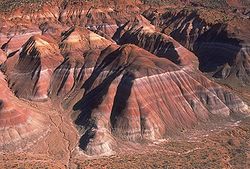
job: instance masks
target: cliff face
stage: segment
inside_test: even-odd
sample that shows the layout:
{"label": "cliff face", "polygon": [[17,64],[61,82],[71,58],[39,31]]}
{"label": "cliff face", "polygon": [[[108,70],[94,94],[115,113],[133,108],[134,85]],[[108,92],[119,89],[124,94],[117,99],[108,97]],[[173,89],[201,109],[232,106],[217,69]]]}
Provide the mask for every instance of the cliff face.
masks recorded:
{"label": "cliff face", "polygon": [[[26,146],[28,142],[37,143],[28,150],[35,153],[37,147],[39,153],[52,154],[54,158],[63,160],[66,166],[70,164],[70,159],[83,152],[89,155],[102,155],[120,151],[134,143],[150,142],[173,136],[181,131],[186,130],[209,123],[217,124],[218,121],[229,121],[237,117],[241,118],[249,114],[247,105],[231,91],[206,78],[197,68],[199,61],[201,70],[208,68],[213,69],[223,65],[222,73],[216,75],[226,77],[234,70],[238,70],[237,74],[245,83],[248,63],[248,47],[243,48],[245,41],[238,40],[239,36],[229,32],[229,26],[208,23],[195,12],[182,11],[175,14],[167,13],[157,16],[155,12],[148,10],[141,15],[138,7],[127,4],[125,10],[116,6],[96,8],[78,3],[55,2],[45,4],[39,10],[28,13],[22,7],[9,16],[5,15],[0,16],[4,24],[0,26],[0,40],[1,47],[0,51],[1,71],[0,87],[8,92],[0,94],[2,100],[0,114],[0,137],[3,147],[11,145],[15,149],[17,139]],[[40,140],[35,140],[35,136],[48,130]],[[170,36],[166,34],[167,29],[171,31]],[[45,151],[42,146],[47,146]]]}

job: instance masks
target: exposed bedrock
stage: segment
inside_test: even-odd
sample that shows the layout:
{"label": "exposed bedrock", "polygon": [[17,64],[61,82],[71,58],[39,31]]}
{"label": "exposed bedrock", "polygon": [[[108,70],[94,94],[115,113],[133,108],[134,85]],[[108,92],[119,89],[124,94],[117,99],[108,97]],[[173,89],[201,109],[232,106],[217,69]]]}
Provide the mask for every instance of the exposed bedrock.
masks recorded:
{"label": "exposed bedrock", "polygon": [[13,94],[9,88],[7,83],[5,80],[5,76],[0,72],[0,87],[1,91],[0,96],[0,146],[1,150],[10,151],[16,150],[20,148],[26,147],[26,148],[30,146],[36,142],[41,138],[46,135],[47,130],[48,132],[48,127],[45,126],[45,122],[44,117],[35,111],[28,105],[19,101]]}
{"label": "exposed bedrock", "polygon": [[159,32],[146,30],[143,26],[139,28],[135,26],[124,32],[124,33],[119,40],[118,39],[119,44],[134,44],[146,50],[159,57],[165,58],[170,60],[176,64],[182,66],[190,66],[190,65],[194,66],[194,67],[198,65],[198,61],[196,56],[191,52],[185,48],[176,41],[171,37]]}
{"label": "exposed bedrock", "polygon": [[[215,123],[219,120],[234,120],[234,117],[242,117],[248,113],[248,107],[239,97],[205,77],[198,71],[190,66],[198,63],[195,55],[183,46],[190,48],[198,55],[201,67],[207,67],[203,62],[208,63],[212,67],[216,62],[215,69],[221,68],[221,72],[215,75],[228,77],[233,70],[243,66],[242,70],[247,70],[248,49],[245,41],[239,40],[228,31],[228,27],[221,24],[208,25],[194,13],[186,19],[186,13],[176,14],[178,23],[175,19],[168,21],[170,15],[162,15],[163,19],[156,22],[157,26],[172,25],[176,26],[176,31],[169,29],[172,36],[184,38],[177,41],[162,32],[157,32],[158,28],[150,23],[144,16],[139,14],[139,8],[126,7],[127,11],[115,8],[109,8],[83,7],[80,1],[76,3],[63,3],[52,9],[49,3],[36,12],[29,15],[20,12],[9,16],[0,16],[7,27],[0,25],[1,34],[1,44],[0,55],[1,69],[4,73],[0,82],[7,91],[6,98],[0,95],[0,132],[7,133],[0,135],[3,142],[3,147],[17,140],[27,139],[27,143],[34,143],[38,137],[33,136],[33,131],[42,136],[41,131],[45,131],[42,115],[35,112],[43,111],[53,127],[49,126],[52,132],[44,143],[53,143],[48,146],[48,155],[50,150],[54,151],[59,156],[63,156],[62,149],[69,154],[64,157],[69,159],[78,153],[78,147],[89,155],[111,154],[115,151],[122,150],[124,140],[133,142],[150,141],[169,137],[183,130],[192,128],[205,123]],[[61,141],[66,148],[56,149],[61,145],[53,146],[61,137]],[[24,134],[13,134],[12,127],[16,130],[24,129]],[[33,110],[26,103],[38,105]],[[76,127],[79,135],[75,134],[72,127]],[[53,111],[49,110],[50,103],[53,105]],[[247,73],[238,70],[238,75]],[[187,29],[186,20],[190,21]],[[17,100],[14,94],[20,98],[25,98]],[[73,141],[69,138],[74,134]],[[46,102],[31,102],[47,100]],[[55,129],[57,136],[53,136]],[[22,125],[31,127],[27,129]],[[164,23],[164,18],[169,23]],[[219,60],[216,54],[220,54]],[[25,140],[20,143],[26,144]],[[225,46],[230,42],[230,46]],[[225,52],[220,50],[225,48]],[[75,143],[78,138],[79,142]]]}
{"label": "exposed bedrock", "polygon": [[2,31],[0,34],[0,47],[6,54],[11,56],[15,54],[19,49],[30,37],[34,35],[38,35],[42,33],[38,30],[30,30],[26,32],[22,32],[22,30],[17,30],[19,31],[12,32],[8,32],[8,35],[5,34],[4,35]]}
{"label": "exposed bedrock", "polygon": [[78,99],[74,97],[80,93],[78,92],[84,92],[80,88],[84,82],[91,74],[97,62],[97,60],[102,50],[108,46],[114,43],[114,42],[108,40],[84,28],[72,28],[62,34],[62,39],[59,44],[61,52],[65,58],[62,64],[58,67],[56,69],[53,74],[50,86],[49,94],[51,98],[57,99],[58,95],[64,98],[63,105],[67,107],[73,104]]}
{"label": "exposed bedrock", "polygon": [[2,50],[0,48],[0,64],[2,64],[7,58],[7,57],[6,53]]}
{"label": "exposed bedrock", "polygon": [[10,87],[14,92],[16,96],[32,100],[42,100],[47,99],[47,92],[53,71],[63,60],[63,58],[56,43],[51,39],[47,37],[39,35],[40,36],[36,35],[31,37],[21,48],[16,54],[8,58],[2,67],[2,69],[7,76],[8,82]]}
{"label": "exposed bedrock", "polygon": [[[77,83],[76,82],[82,75],[87,70],[83,69],[89,67],[90,73],[95,63],[94,57],[97,57],[100,50],[113,43],[113,42],[106,39],[84,28],[72,27],[62,33],[61,41],[56,41],[48,34],[32,36],[27,42],[19,46],[19,50],[12,55],[8,57],[7,61],[2,65],[2,69],[7,76],[8,82],[10,87],[18,97],[33,100],[40,100],[40,101],[48,99],[48,94],[52,97],[57,97],[61,94],[61,96],[66,96]],[[87,62],[91,56],[92,62]]]}
{"label": "exposed bedrock", "polygon": [[[250,24],[249,20],[233,14],[225,13],[214,11],[210,12],[202,8],[201,9],[189,10],[179,10],[168,11],[164,13],[160,13],[155,10],[149,9],[142,14],[153,23],[158,26],[161,27],[163,32],[170,35],[184,46],[194,52],[198,56],[200,65],[200,70],[207,72],[213,72],[214,77],[223,78],[227,78],[231,76],[237,77],[242,83],[249,84],[249,42],[250,42],[248,29]],[[221,73],[225,70],[225,68],[227,73]]]}
{"label": "exposed bedrock", "polygon": [[[48,32],[53,33],[55,37],[58,37],[58,32],[62,27],[67,28],[74,26],[78,26],[87,28],[102,36],[108,38],[112,37],[118,27],[130,20],[134,20],[136,16],[140,15],[140,9],[129,2],[121,2],[115,1],[109,2],[105,5],[103,5],[103,2],[94,2],[95,4],[93,6],[93,2],[73,1],[54,1],[45,3],[41,6],[36,7],[36,5],[31,6],[27,8],[21,7],[14,12],[6,14],[1,15],[0,18],[1,23],[4,23],[0,27],[1,32],[0,41],[0,46],[14,36],[18,36],[19,34],[32,33],[39,32],[39,34]],[[31,8],[37,9],[32,11]]]}
{"label": "exposed bedrock", "polygon": [[80,147],[85,150],[88,154],[96,154],[112,152],[117,143],[111,136],[115,136],[125,140],[138,141],[145,139],[153,140],[163,138],[183,128],[189,128],[201,123],[209,121],[215,117],[221,119],[226,119],[230,118],[232,114],[247,114],[247,105],[242,102],[239,98],[198,73],[191,72],[186,68],[180,68],[176,66],[171,62],[163,58],[159,58],[144,50],[133,45],[124,45],[106,56],[99,65],[95,67],[92,74],[85,82],[82,87],[85,91],[81,99],[74,107],[73,118],[81,134]]}
{"label": "exposed bedrock", "polygon": [[[139,29],[131,29],[122,34],[121,40],[130,37],[147,49],[151,45],[148,49],[151,53],[134,45],[124,45],[120,47],[94,33],[84,29],[72,28],[63,33],[59,45],[46,35],[32,36],[15,55],[9,57],[2,67],[7,77],[10,86],[17,96],[33,100],[41,100],[50,98],[61,104],[63,108],[69,110],[73,107],[72,117],[79,131],[80,136],[79,145],[88,155],[103,154],[110,154],[117,149],[119,143],[116,138],[137,142],[144,139],[153,140],[167,137],[180,130],[193,127],[200,123],[211,121],[215,118],[222,119],[229,119],[234,114],[247,114],[247,106],[236,96],[186,66],[179,67],[164,57],[156,57],[150,49],[154,48],[158,40],[153,39],[152,44],[142,45],[151,40],[147,37],[163,38],[161,42],[170,41],[175,48],[182,48],[187,51],[171,38],[165,35],[148,31],[143,32]],[[185,52],[178,55],[184,58],[181,63],[185,63]],[[190,59],[188,54],[186,60]],[[169,53],[170,58],[173,53]]]}
{"label": "exposed bedrock", "polygon": [[106,47],[112,43],[114,43],[109,40],[108,40],[101,36],[93,32],[88,30],[85,28],[75,27],[73,27],[62,33],[61,41],[59,45],[60,47],[61,53],[66,57],[71,54],[76,53],[82,52],[83,53],[89,50],[97,49],[102,49]]}
{"label": "exposed bedrock", "polygon": [[[250,55],[249,40],[244,37],[240,37],[241,35],[236,36],[228,31],[226,25],[217,24],[200,36],[197,39],[194,44],[193,49],[197,56],[199,56],[200,66],[200,70],[207,72],[215,72],[214,77],[217,77],[225,79],[231,76],[236,76],[242,83],[250,85],[249,67],[250,69]],[[220,72],[226,69],[227,73],[222,73]],[[246,34],[242,36],[247,36]]]}

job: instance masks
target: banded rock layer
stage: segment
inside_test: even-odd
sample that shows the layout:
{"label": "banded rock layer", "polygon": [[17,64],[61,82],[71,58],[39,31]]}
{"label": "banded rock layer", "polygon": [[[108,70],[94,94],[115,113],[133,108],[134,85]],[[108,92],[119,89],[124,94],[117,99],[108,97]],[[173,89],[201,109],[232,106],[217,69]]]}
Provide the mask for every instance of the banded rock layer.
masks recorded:
{"label": "banded rock layer", "polygon": [[[169,61],[165,59],[156,57],[148,52],[133,45],[124,45],[114,51],[108,55],[94,68],[93,72],[83,85],[84,93],[82,98],[74,107],[77,113],[74,115],[75,121],[83,134],[80,140],[80,147],[86,150],[89,154],[104,153],[113,149],[116,144],[110,135],[114,135],[126,140],[137,141],[144,139],[153,140],[163,138],[177,130],[184,128],[189,128],[196,125],[200,122],[204,122],[208,121],[213,117],[224,119],[230,118],[233,113],[246,114],[248,107],[239,98],[201,75],[193,72],[189,67],[180,68]],[[94,87],[89,88],[88,85],[94,85]],[[91,80],[95,77],[95,81]]]}
{"label": "banded rock layer", "polygon": [[21,102],[16,98],[8,87],[8,85],[5,80],[5,76],[0,72],[0,87],[1,91],[0,96],[0,147],[2,151],[11,151],[16,150],[20,148],[28,147],[39,140],[39,139],[45,135],[48,130],[48,126],[45,126],[45,122],[43,116],[30,107],[29,105]]}
{"label": "banded rock layer", "polygon": [[15,55],[9,58],[3,66],[3,69],[7,76],[10,87],[14,92],[17,96],[32,100],[40,100],[47,99],[47,91],[49,86],[49,82],[52,74],[54,70],[63,60],[63,58],[60,53],[59,49],[50,38],[44,36],[40,36],[32,36],[20,49]]}
{"label": "banded rock layer", "polygon": [[170,60],[176,64],[182,66],[194,66],[194,67],[198,65],[198,61],[196,56],[191,52],[185,48],[176,41],[171,37],[159,32],[154,31],[152,32],[145,30],[143,26],[140,28],[133,27],[124,32],[124,34],[120,37],[119,42],[119,44],[125,44],[129,43],[134,44],[145,49],[146,50],[156,55],[156,56],[166,58]]}
{"label": "banded rock layer", "polygon": [[[151,24],[146,18],[150,19],[146,14],[142,15],[138,14],[139,8],[135,7],[130,14],[122,12],[117,9],[108,8],[99,10],[92,7],[86,10],[81,3],[72,4],[64,2],[59,6],[51,8],[50,4],[46,4],[42,9],[25,17],[20,12],[9,16],[1,16],[7,27],[1,26],[1,56],[2,61],[1,68],[4,74],[1,83],[11,97],[15,98],[4,100],[0,111],[1,129],[0,136],[4,142],[3,146],[13,143],[15,139],[22,140],[27,138],[27,142],[33,142],[33,130],[38,134],[45,128],[49,127],[44,124],[41,114],[35,115],[40,109],[23,110],[23,102],[30,103],[38,101],[37,105],[46,105],[52,103],[55,110],[48,115],[50,122],[62,140],[64,146],[68,147],[67,154],[70,159],[72,154],[78,147],[89,155],[98,155],[120,150],[124,147],[122,140],[135,142],[150,141],[169,137],[182,130],[218,120],[231,120],[235,115],[239,116],[249,114],[247,105],[238,97],[226,89],[203,76],[200,72],[193,68],[197,61],[194,54],[180,44],[185,44],[180,39],[179,43],[169,36],[157,31],[156,27]],[[177,24],[180,32],[198,31],[197,38],[189,43],[195,48],[196,41],[201,40],[204,46],[205,40],[214,43],[210,33],[202,40],[201,34],[205,34],[205,28],[201,24],[201,30],[187,28],[186,17],[170,24]],[[71,127],[76,127],[78,131],[78,144],[73,144],[68,138]],[[24,134],[14,134],[10,128],[26,126],[28,124],[30,128],[24,130]],[[52,133],[47,140],[55,141]],[[248,62],[244,60],[243,65],[247,67]],[[69,122],[64,118],[73,118]],[[10,37],[7,32],[16,36]],[[23,23],[17,21],[27,20]],[[206,53],[203,47],[202,53]],[[64,126],[66,120],[68,126]],[[19,99],[14,97],[13,92]],[[26,144],[26,140],[21,142]],[[132,8],[128,6],[128,10]]]}
{"label": "banded rock layer", "polygon": [[249,19],[239,15],[238,13],[220,12],[214,9],[197,8],[192,10],[184,9],[167,10],[163,12],[158,12],[151,9],[145,11],[143,15],[151,21],[155,25],[160,27],[164,33],[168,34],[181,44],[196,54],[199,59],[199,66],[201,71],[207,72],[211,72],[214,77],[225,79],[230,77],[239,79],[242,84],[249,84],[249,30]]}

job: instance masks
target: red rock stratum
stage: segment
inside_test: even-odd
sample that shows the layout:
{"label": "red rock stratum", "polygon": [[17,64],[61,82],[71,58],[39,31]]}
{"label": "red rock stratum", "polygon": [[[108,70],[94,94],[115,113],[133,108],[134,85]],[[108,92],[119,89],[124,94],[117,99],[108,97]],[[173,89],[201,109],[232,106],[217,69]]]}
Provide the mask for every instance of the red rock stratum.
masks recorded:
{"label": "red rock stratum", "polygon": [[[12,10],[1,12],[0,17],[0,62],[1,66],[0,79],[0,150],[5,158],[18,158],[17,162],[22,166],[23,161],[19,153],[23,153],[34,167],[43,167],[47,165],[53,168],[75,168],[80,167],[79,160],[108,155],[130,155],[137,152],[159,151],[166,141],[180,139],[186,146],[187,140],[205,139],[202,135],[208,135],[216,138],[212,131],[224,132],[237,125],[249,115],[248,102],[247,96],[237,95],[236,91],[215,82],[212,76],[222,79],[232,79],[234,83],[248,85],[249,74],[248,25],[236,29],[234,24],[241,22],[240,18],[245,17],[244,22],[249,23],[246,13],[232,14],[231,22],[222,19],[226,14],[221,11],[215,14],[220,18],[216,22],[202,6],[193,10],[175,8],[171,10],[163,6],[157,10],[139,1],[115,1],[89,2],[67,1],[54,1],[23,4],[20,0],[20,6],[14,6]],[[230,166],[230,161],[224,160],[222,166]],[[188,154],[202,148],[184,151]],[[177,155],[178,153],[166,150],[167,154]],[[223,81],[226,85],[232,85],[227,81]],[[241,133],[239,139],[246,135]],[[232,1],[227,3],[239,4]],[[189,3],[177,2],[185,5]],[[206,76],[201,72],[208,72]],[[9,164],[2,167],[9,168]],[[205,146],[210,146],[210,142]]]}

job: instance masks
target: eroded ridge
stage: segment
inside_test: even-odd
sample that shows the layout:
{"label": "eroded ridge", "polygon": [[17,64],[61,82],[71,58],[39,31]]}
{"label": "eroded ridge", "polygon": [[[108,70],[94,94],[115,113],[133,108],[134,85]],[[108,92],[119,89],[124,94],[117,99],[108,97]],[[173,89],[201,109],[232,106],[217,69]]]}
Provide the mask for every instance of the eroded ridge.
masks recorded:
{"label": "eroded ridge", "polygon": [[1,150],[5,150],[9,151],[16,150],[20,148],[28,147],[37,141],[42,137],[45,136],[49,126],[45,126],[45,121],[42,115],[41,115],[35,111],[28,105],[19,101],[18,100],[9,89],[6,81],[5,80],[5,76],[0,72],[0,87],[1,91],[0,96],[1,100],[0,119],[0,138],[1,142],[0,144]]}

